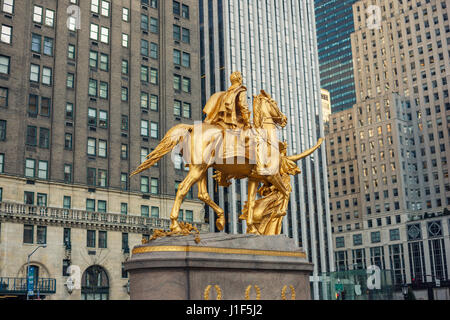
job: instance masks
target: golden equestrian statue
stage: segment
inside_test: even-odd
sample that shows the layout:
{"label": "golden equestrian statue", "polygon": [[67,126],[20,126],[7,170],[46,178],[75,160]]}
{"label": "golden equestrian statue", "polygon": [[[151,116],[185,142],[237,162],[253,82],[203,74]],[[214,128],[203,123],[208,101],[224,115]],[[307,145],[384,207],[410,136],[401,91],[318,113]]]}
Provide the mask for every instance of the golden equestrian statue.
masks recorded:
{"label": "golden equestrian statue", "polygon": [[[243,86],[241,72],[233,72],[230,78],[232,84],[228,90],[214,94],[207,102],[203,111],[206,115],[204,122],[192,125],[180,124],[170,129],[155,149],[147,158],[131,175],[135,175],[151,167],[169,152],[181,155],[189,170],[187,176],[179,186],[171,213],[171,234],[186,234],[186,225],[178,222],[178,215],[181,204],[191,187],[196,183],[198,184],[198,198],[213,209],[217,215],[216,225],[219,230],[223,230],[225,224],[224,211],[210,197],[207,190],[207,169],[212,168],[217,172],[214,176],[220,186],[228,186],[230,179],[248,179],[248,199],[240,219],[245,219],[247,224],[247,233],[269,235],[280,234],[282,217],[286,214],[287,206],[292,189],[290,185],[290,176],[301,172],[294,162],[306,157],[318,149],[323,141],[321,137],[315,146],[299,155],[286,156],[287,145],[277,139],[277,126],[285,127],[288,119],[280,110],[276,101],[263,90],[253,99],[253,123],[250,122],[250,114],[247,103],[247,89]],[[256,200],[256,194],[260,183],[264,185],[258,190],[263,199]]]}

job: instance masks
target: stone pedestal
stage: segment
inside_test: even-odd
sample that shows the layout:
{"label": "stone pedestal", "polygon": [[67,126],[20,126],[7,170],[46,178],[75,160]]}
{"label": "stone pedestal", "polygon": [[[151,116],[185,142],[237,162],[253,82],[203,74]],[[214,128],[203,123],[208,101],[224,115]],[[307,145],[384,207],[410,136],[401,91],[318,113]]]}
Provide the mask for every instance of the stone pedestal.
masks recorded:
{"label": "stone pedestal", "polygon": [[144,245],[137,246],[133,249],[131,258],[124,266],[129,271],[130,283],[130,296],[132,300],[203,300],[207,299],[238,300],[250,299],[273,300],[287,299],[310,300],[310,291],[309,276],[314,266],[306,260],[306,256],[302,249],[295,246],[294,240],[283,235],[275,236],[231,235],[220,233],[208,233],[200,235],[201,242],[197,244],[194,240],[194,236],[182,236],[161,238]]}

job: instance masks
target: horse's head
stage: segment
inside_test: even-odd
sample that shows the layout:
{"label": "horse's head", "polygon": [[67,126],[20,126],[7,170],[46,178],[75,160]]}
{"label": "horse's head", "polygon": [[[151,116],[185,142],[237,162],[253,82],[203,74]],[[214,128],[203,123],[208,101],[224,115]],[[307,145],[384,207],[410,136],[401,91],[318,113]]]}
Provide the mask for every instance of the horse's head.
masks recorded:
{"label": "horse's head", "polygon": [[287,123],[287,117],[283,114],[278,106],[278,103],[267,93],[263,89],[258,96],[254,95],[254,102],[253,106],[254,112],[254,123],[256,127],[262,127],[263,124],[273,124],[278,126],[285,127]]}

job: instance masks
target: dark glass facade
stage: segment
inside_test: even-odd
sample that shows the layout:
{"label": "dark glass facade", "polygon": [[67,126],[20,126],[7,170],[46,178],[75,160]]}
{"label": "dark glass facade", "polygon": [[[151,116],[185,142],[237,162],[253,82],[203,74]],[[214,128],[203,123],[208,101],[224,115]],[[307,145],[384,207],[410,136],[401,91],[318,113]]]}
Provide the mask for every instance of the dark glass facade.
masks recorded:
{"label": "dark glass facade", "polygon": [[315,8],[317,39],[319,58],[321,87],[329,91],[331,98],[331,110],[333,113],[352,108],[356,101],[353,70],[352,53],[350,34],[354,31],[354,26],[352,6],[357,0],[315,0]]}

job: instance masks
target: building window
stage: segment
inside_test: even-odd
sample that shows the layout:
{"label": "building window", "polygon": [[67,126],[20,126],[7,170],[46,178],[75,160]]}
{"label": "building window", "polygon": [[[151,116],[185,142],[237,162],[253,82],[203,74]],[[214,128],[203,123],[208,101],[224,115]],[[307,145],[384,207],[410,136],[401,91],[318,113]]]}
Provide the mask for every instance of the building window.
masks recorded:
{"label": "building window", "polygon": [[0,141],[5,141],[6,139],[6,131],[7,121],[5,120],[0,120]]}
{"label": "building window", "polygon": [[154,194],[158,194],[159,192],[159,182],[157,178],[151,178],[151,193]]}
{"label": "building window", "polygon": [[27,129],[27,133],[26,144],[32,146],[36,146],[37,144],[37,128],[34,126],[28,126]]}
{"label": "building window", "polygon": [[181,90],[181,76],[175,74],[174,77],[174,81],[173,86],[174,84],[174,90],[179,91]]}
{"label": "building window", "polygon": [[89,56],[89,66],[92,68],[97,68],[98,64],[98,52],[94,51],[90,51]]}
{"label": "building window", "polygon": [[128,75],[128,71],[129,69],[128,64],[128,60],[122,60],[122,74]]}
{"label": "building window", "polygon": [[65,164],[64,167],[64,182],[67,183],[71,183],[72,181],[72,165],[68,164]]}
{"label": "building window", "polygon": [[103,140],[99,140],[98,147],[98,156],[101,157],[106,158],[107,156],[107,141]]}
{"label": "building window", "polygon": [[129,249],[128,238],[128,233],[122,233],[122,250],[127,250]]}
{"label": "building window", "polygon": [[100,70],[108,72],[109,70],[109,56],[106,54],[101,54],[100,57]]}
{"label": "building window", "polygon": [[37,206],[43,207],[47,207],[47,194],[39,193],[37,193]]}
{"label": "building window", "polygon": [[14,10],[14,0],[4,0],[3,2],[2,11],[6,13],[13,14]]}
{"label": "building window", "polygon": [[95,230],[87,230],[87,244],[86,246],[91,248],[95,248],[96,232]]}
{"label": "building window", "polygon": [[105,27],[101,27],[101,36],[100,41],[103,43],[108,44],[109,42],[109,29]]}
{"label": "building window", "polygon": [[344,248],[345,246],[345,238],[343,237],[336,237],[336,248]]}
{"label": "building window", "polygon": [[40,76],[40,66],[38,65],[31,64],[30,69],[30,81],[35,82],[39,82]]}
{"label": "building window", "polygon": [[94,138],[88,138],[87,149],[87,154],[92,156],[96,156],[96,139]]}
{"label": "building window", "polygon": [[100,128],[107,128],[108,126],[108,115],[107,111],[100,110],[99,113],[99,121],[98,123]]}
{"label": "building window", "polygon": [[180,2],[176,1],[173,1],[173,14],[176,15],[180,15]]}
{"label": "building window", "polygon": [[191,118],[191,104],[186,102],[183,102],[183,117],[186,118]]}
{"label": "building window", "polygon": [[158,139],[159,135],[159,128],[158,123],[154,122],[151,122],[150,129],[150,134],[151,138],[153,138]]}
{"label": "building window", "polygon": [[49,140],[50,138],[49,129],[45,128],[40,128],[39,135],[39,147],[48,149],[49,147]]}
{"label": "building window", "polygon": [[[107,172],[108,171],[99,169],[98,172],[98,186],[101,187],[107,187]],[[99,210],[100,212],[100,208],[99,206]]]}
{"label": "building window", "polygon": [[121,147],[121,159],[123,160],[127,160],[128,158],[128,145],[126,144],[122,144]]}
{"label": "building window", "polygon": [[158,19],[151,17],[150,20],[150,32],[154,33],[158,33]]}
{"label": "building window", "polygon": [[142,163],[146,161],[146,158],[149,153],[149,152],[148,148],[142,147],[141,148],[140,159],[140,163]]}
{"label": "building window", "polygon": [[189,6],[183,4],[182,7],[182,17],[188,19],[189,19]]}
{"label": "building window", "polygon": [[148,120],[141,120],[141,136],[146,137],[150,136],[149,135],[149,133]]}
{"label": "building window", "polygon": [[72,134],[70,133],[66,133],[65,136],[65,149],[68,150],[72,150]]}
{"label": "building window", "polygon": [[128,100],[128,88],[126,87],[122,87],[121,90],[121,99],[123,102],[127,102]]}
{"label": "building window", "polygon": [[185,210],[185,221],[188,222],[192,223],[193,221],[193,211],[191,210]]}
{"label": "building window", "polygon": [[181,115],[181,101],[175,100],[174,101],[174,115],[180,117]]}
{"label": "building window", "polygon": [[191,91],[191,79],[186,77],[183,77],[182,88],[183,92],[190,93]]}
{"label": "building window", "polygon": [[91,212],[95,212],[95,200],[93,199],[86,199],[86,211]]}
{"label": "building window", "polygon": [[181,39],[181,30],[180,26],[176,25],[173,25],[173,37],[175,41],[180,41]]}
{"label": "building window", "polygon": [[69,88],[73,89],[74,87],[74,79],[75,75],[71,73],[67,73],[66,83],[66,87]]}
{"label": "building window", "polygon": [[126,203],[121,203],[121,214],[127,215],[128,211],[128,204]]}
{"label": "building window", "polygon": [[154,68],[151,68],[150,71],[150,83],[153,84],[157,85],[158,83],[158,70]]}
{"label": "building window", "polygon": [[44,180],[48,179],[48,162],[46,161],[39,161],[38,166],[38,178],[40,179],[44,179]]}
{"label": "building window", "polygon": [[141,81],[146,82],[150,81],[149,80],[149,71],[147,66],[141,66],[140,77]]}
{"label": "building window", "polygon": [[11,44],[12,32],[12,27],[5,25],[1,25],[1,32],[0,41],[9,44]]}
{"label": "building window", "polygon": [[[2,152],[0,155],[0,173],[4,173],[4,155]],[[0,200],[1,202],[1,198]]]}
{"label": "building window", "polygon": [[52,38],[44,37],[44,42],[43,51],[44,55],[51,56],[53,56],[53,40]]}
{"label": "building window", "polygon": [[37,226],[37,244],[46,244],[47,236],[47,227],[45,226]]}
{"label": "building window", "polygon": [[158,59],[158,44],[151,42],[150,45],[150,57],[153,59]]}
{"label": "building window", "polygon": [[144,14],[141,14],[141,30],[148,31],[149,25],[148,16]]}
{"label": "building window", "polygon": [[53,10],[47,9],[46,8],[45,17],[45,24],[46,26],[53,27],[54,25],[55,12]]}
{"label": "building window", "polygon": [[47,67],[43,67],[42,71],[42,83],[46,85],[51,85],[52,83],[52,69]]}
{"label": "building window", "polygon": [[34,178],[35,174],[35,160],[33,159],[26,159],[25,164],[25,176],[30,178]]}
{"label": "building window", "polygon": [[0,107],[6,107],[8,106],[9,90],[9,89],[4,87],[0,87]]}
{"label": "building window", "polygon": [[69,44],[68,47],[68,59],[70,59],[74,60],[75,58],[75,45]]}
{"label": "building window", "polygon": [[180,65],[181,63],[181,52],[180,50],[174,49],[173,52],[173,61],[175,65]]}
{"label": "building window", "polygon": [[30,192],[26,191],[24,193],[24,203],[28,205],[34,205],[34,192]]}
{"label": "building window", "polygon": [[100,82],[100,87],[99,94],[100,98],[104,99],[108,99],[108,83],[106,82]]}
{"label": "building window", "polygon": [[145,205],[141,205],[141,216],[144,217],[149,217],[149,206]]}
{"label": "building window", "polygon": [[154,218],[159,218],[159,207],[156,207],[152,206],[151,209],[151,217]]}
{"label": "building window", "polygon": [[127,8],[122,8],[122,20],[126,22],[130,21],[129,20],[129,9]]}
{"label": "building window", "polygon": [[399,229],[391,229],[390,231],[389,229],[390,237],[390,241],[393,241],[400,240],[400,234]]}
{"label": "building window", "polygon": [[97,80],[91,79],[89,79],[89,88],[88,92],[89,96],[96,97],[97,95]]}
{"label": "building window", "polygon": [[90,186],[95,186],[96,184],[96,169],[94,168],[87,168],[87,184]]}
{"label": "building window", "polygon": [[189,44],[190,42],[190,30],[185,28],[182,28],[182,42],[187,43]]}
{"label": "building window", "polygon": [[185,52],[183,52],[182,57],[182,66],[188,68],[190,68],[190,54]]}
{"label": "building window", "polygon": [[380,231],[375,231],[377,232],[371,232],[371,242],[374,243],[379,243],[381,241],[380,236]]}
{"label": "building window", "polygon": [[128,48],[129,36],[130,35],[126,34],[122,33],[122,47],[127,48]]}
{"label": "building window", "polygon": [[34,5],[33,16],[33,22],[38,23],[42,23],[43,9],[42,7]]}
{"label": "building window", "polygon": [[32,244],[33,244],[34,226],[32,225],[24,225],[23,239],[23,243]]}
{"label": "building window", "polygon": [[356,234],[354,235],[353,236],[353,245],[362,245],[362,234]]}
{"label": "building window", "polygon": [[99,231],[98,247],[101,248],[107,248],[107,232],[105,231]]}
{"label": "building window", "polygon": [[148,42],[147,40],[141,39],[141,54],[145,56],[148,56],[149,52]]}
{"label": "building window", "polygon": [[125,190],[124,191],[128,190],[128,174],[124,173],[121,173],[121,190]]}
{"label": "building window", "polygon": [[150,109],[153,111],[158,111],[158,96],[156,95],[150,95]]}
{"label": "building window", "polygon": [[140,191],[144,193],[148,193],[149,191],[149,181],[148,177],[142,176],[140,180]]}
{"label": "building window", "polygon": [[101,15],[107,17],[109,17],[110,5],[111,4],[107,1],[102,0],[101,7]]}
{"label": "building window", "polygon": [[0,56],[0,74],[9,74],[10,68],[10,57],[5,56],[1,55]]}

